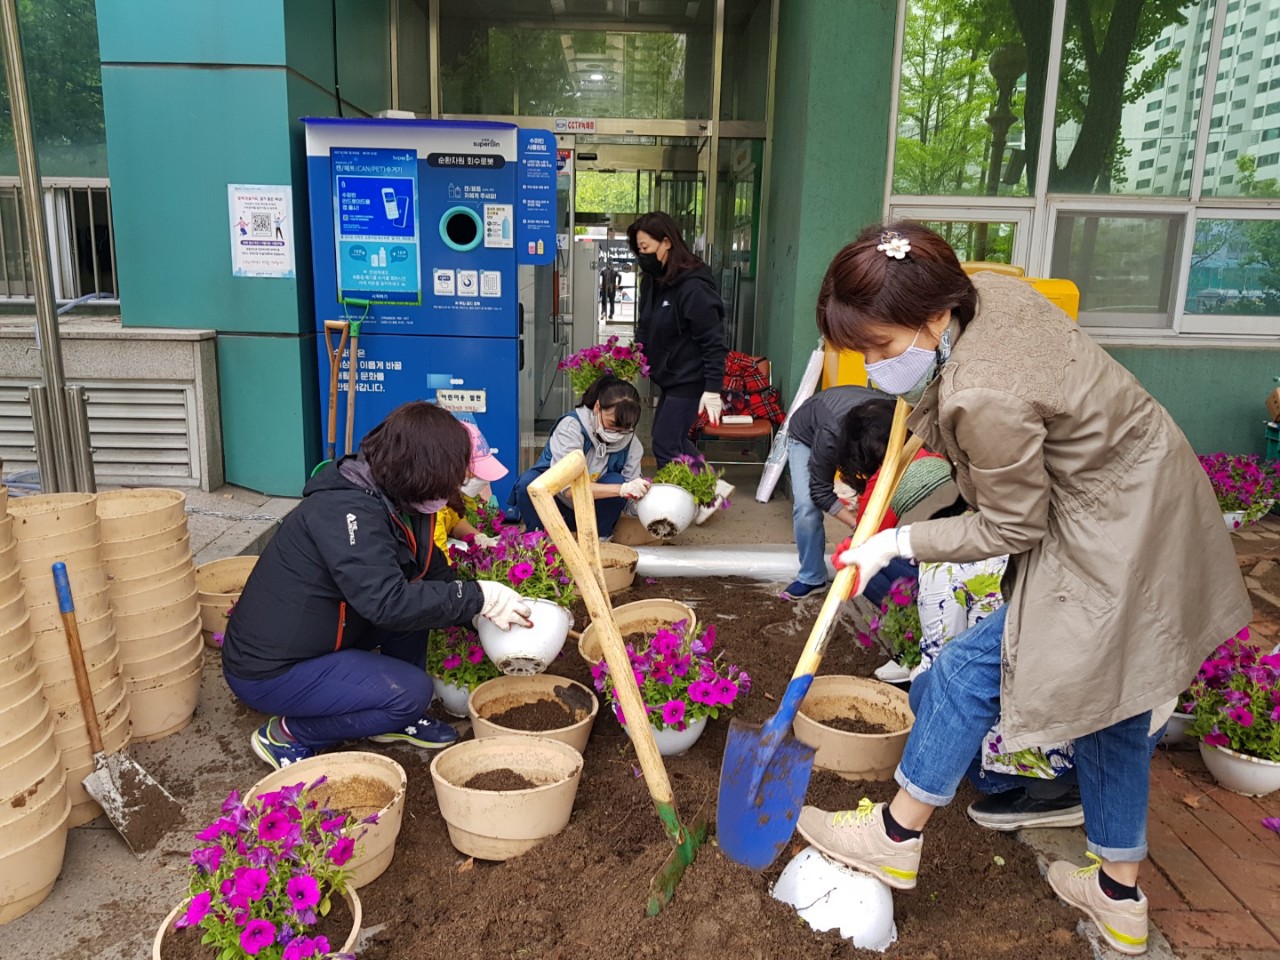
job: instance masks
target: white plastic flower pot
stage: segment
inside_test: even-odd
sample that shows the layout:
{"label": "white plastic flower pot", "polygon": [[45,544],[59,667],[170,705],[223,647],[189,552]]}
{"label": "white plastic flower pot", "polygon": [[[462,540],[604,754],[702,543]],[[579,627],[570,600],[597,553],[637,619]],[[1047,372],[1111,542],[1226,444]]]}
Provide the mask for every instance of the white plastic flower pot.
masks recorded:
{"label": "white plastic flower pot", "polygon": [[1244,519],[1245,513],[1242,511],[1223,511],[1222,515],[1226,527],[1230,532],[1239,529],[1244,526]]}
{"label": "white plastic flower pot", "polygon": [[1168,719],[1165,731],[1159,743],[1170,748],[1188,745],[1191,741],[1186,732],[1194,719],[1192,715],[1183,713],[1177,709]]}
{"label": "white plastic flower pot", "polygon": [[889,887],[872,877],[826,858],[816,848],[808,846],[792,859],[782,871],[771,892],[773,897],[796,908],[798,914],[813,930],[820,932],[835,930],[857,948],[883,952],[897,940],[897,932],[894,920],[892,895]]}
{"label": "white plastic flower pot", "polygon": [[1280,763],[1267,760],[1222,747],[1209,746],[1202,741],[1199,747],[1202,759],[1216,782],[1227,789],[1245,796],[1256,797],[1266,796],[1280,789]]}
{"label": "white plastic flower pot", "polygon": [[645,496],[636,501],[637,518],[650,534],[661,539],[667,539],[677,536],[692,524],[697,513],[697,505],[692,494],[680,487],[670,484],[653,484]]}
{"label": "white plastic flower pot", "polygon": [[443,709],[452,716],[465,718],[468,714],[468,700],[471,692],[465,687],[457,685],[436,676],[432,676],[434,692],[440,701]]}
{"label": "white plastic flower pot", "polygon": [[[682,755],[692,748],[705,731],[707,724],[707,718],[703,717],[688,723],[683,731],[669,726],[652,727],[653,736],[660,755],[666,757]],[[630,735],[630,724],[624,724],[623,729]]]}
{"label": "white plastic flower pot", "polygon": [[572,623],[569,611],[549,599],[525,600],[531,610],[532,627],[514,626],[504,631],[483,616],[476,616],[474,626],[486,655],[506,675],[528,675],[544,672],[564,646]]}

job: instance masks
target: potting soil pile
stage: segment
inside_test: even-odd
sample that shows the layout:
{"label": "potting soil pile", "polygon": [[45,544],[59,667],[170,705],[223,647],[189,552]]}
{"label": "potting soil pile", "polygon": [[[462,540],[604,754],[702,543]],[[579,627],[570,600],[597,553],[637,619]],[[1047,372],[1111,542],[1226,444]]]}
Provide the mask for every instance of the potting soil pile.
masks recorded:
{"label": "potting soil pile", "polygon": [[[408,804],[393,863],[381,878],[361,890],[367,939],[360,960],[489,960],[493,958],[554,958],[558,960],[623,960],[627,958],[776,958],[780,960],[880,956],[855,949],[837,935],[814,933],[790,907],[772,899],[768,890],[787,860],[805,846],[799,837],[768,871],[757,874],[728,860],[709,840],[676,888],[676,899],[655,918],[644,917],[649,882],[670,852],[627,737],[602,705],[587,750],[572,820],[563,832],[505,864],[469,860],[452,847],[438,809],[428,769],[432,755],[403,747],[385,748],[409,773]],[[1038,872],[1033,853],[1011,835],[994,833],[970,823],[963,810],[977,795],[966,785],[953,805],[935,815],[928,828],[917,890],[893,893],[899,940],[888,956],[918,960],[960,960],[1088,958],[1089,946],[1075,931],[1081,915],[1059,903]],[[652,597],[678,599],[694,607],[701,623],[714,622],[727,659],[749,670],[754,687],[735,715],[759,723],[774,713],[822,599],[790,604],[777,600],[776,589],[745,580],[669,579],[636,585],[614,603]],[[712,819],[729,716],[720,716],[687,755],[665,760],[682,816],[688,823],[705,802]],[[891,782],[853,783],[817,770],[809,786],[808,801],[831,810],[854,807],[861,796],[887,801],[896,788]],[[884,657],[859,647],[844,627],[831,642],[821,672],[868,676]],[[571,641],[549,672],[590,684],[589,670]]]}

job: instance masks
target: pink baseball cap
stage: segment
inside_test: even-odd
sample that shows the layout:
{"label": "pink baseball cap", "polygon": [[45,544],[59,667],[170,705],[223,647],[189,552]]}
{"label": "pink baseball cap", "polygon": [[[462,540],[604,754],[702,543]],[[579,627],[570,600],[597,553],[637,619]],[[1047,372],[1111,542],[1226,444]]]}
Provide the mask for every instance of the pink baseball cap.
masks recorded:
{"label": "pink baseball cap", "polygon": [[469,470],[475,476],[487,482],[494,482],[506,476],[509,471],[493,454],[489,444],[477,425],[469,421],[461,421],[470,436],[472,450]]}

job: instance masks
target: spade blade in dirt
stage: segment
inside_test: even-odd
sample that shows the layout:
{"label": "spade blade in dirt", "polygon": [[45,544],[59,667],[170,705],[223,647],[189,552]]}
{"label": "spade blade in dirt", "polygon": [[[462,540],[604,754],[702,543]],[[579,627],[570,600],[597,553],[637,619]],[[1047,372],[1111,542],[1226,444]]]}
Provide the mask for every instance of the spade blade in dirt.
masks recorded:
{"label": "spade blade in dirt", "polygon": [[168,830],[180,823],[182,812],[181,805],[139,765],[124,753],[94,755],[95,770],[83,779],[83,784],[87,793],[102,806],[104,812],[136,856],[141,856],[155,846]]}
{"label": "spade blade in dirt", "polygon": [[762,725],[735,720],[731,722],[722,763],[717,808],[717,843],[729,858],[754,870],[762,870],[772,864],[793,835],[811,776],[815,750],[789,736],[789,727],[770,730],[770,722]]}

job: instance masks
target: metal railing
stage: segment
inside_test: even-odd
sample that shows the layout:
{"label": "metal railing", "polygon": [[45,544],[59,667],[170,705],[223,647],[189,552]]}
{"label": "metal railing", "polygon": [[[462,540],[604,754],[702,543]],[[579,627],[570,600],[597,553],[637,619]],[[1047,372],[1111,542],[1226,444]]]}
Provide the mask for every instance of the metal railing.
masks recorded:
{"label": "metal railing", "polygon": [[[43,198],[48,227],[55,296],[60,304],[95,292],[108,301],[118,300],[115,245],[109,181],[104,179],[43,179]],[[29,300],[34,296],[30,251],[22,209],[22,193],[17,178],[0,176],[0,300]]]}

